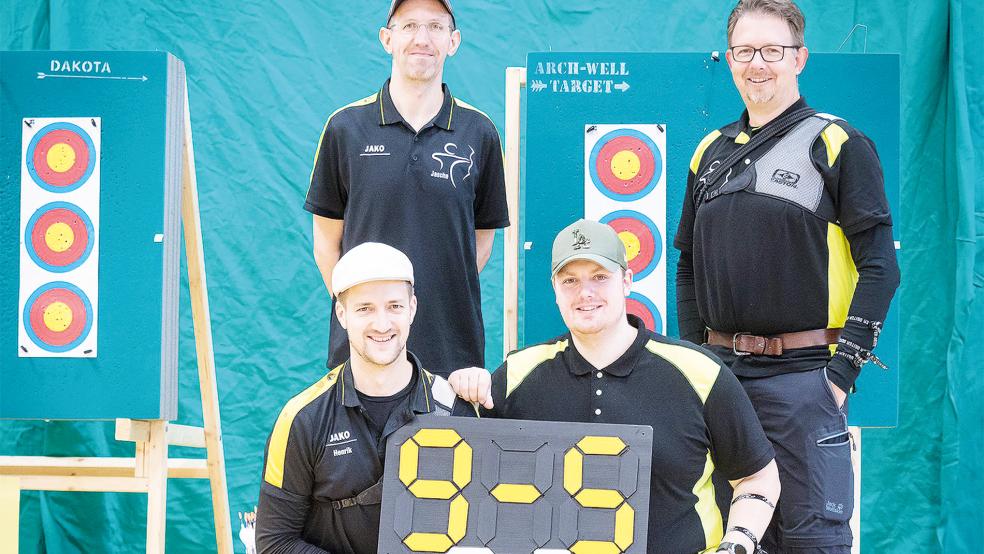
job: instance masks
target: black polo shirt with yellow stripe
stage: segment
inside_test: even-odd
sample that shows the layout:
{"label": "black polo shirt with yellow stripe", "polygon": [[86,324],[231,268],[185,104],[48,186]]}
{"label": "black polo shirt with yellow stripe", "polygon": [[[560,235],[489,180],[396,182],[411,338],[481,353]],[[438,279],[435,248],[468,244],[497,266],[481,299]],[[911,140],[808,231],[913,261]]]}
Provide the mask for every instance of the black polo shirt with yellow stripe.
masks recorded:
{"label": "black polo shirt with yellow stripe", "polygon": [[[503,155],[497,129],[485,114],[457,98],[443,85],[444,103],[434,119],[415,132],[392,104],[388,80],[378,92],[333,112],[324,127],[314,164],[304,209],[318,216],[344,220],[342,254],[364,241],[384,242],[406,253],[415,269],[418,309],[408,346],[429,370],[444,376],[461,367],[484,366],[484,332],[475,239],[475,229],[495,229],[509,225],[504,186]],[[332,313],[329,368],[348,358],[347,335]]]}
{"label": "black polo shirt with yellow stripe", "polygon": [[446,381],[424,370],[413,354],[407,354],[415,369],[409,394],[394,408],[381,431],[375,429],[355,387],[352,370],[347,362],[335,368],[313,385],[290,400],[280,412],[267,443],[256,533],[259,551],[347,554],[368,554],[376,552],[380,514],[380,504],[337,507],[332,502],[353,498],[378,482],[383,474],[386,438],[416,417],[432,417],[436,415],[475,416],[474,408],[456,396]]}
{"label": "black polo shirt with yellow stripe", "polygon": [[730,481],[754,474],[774,459],[774,452],[761,427],[745,392],[731,372],[711,353],[692,344],[668,338],[647,330],[639,319],[630,315],[629,322],[639,331],[634,342],[623,355],[606,368],[596,369],[579,354],[570,334],[512,353],[492,375],[493,410],[482,410],[483,416],[519,419],[648,425],[653,426],[653,456],[650,498],[648,551],[661,553],[688,554],[703,551],[720,543],[724,528],[712,474],[717,470]]}
{"label": "black polo shirt with yellow stripe", "polygon": [[[695,205],[695,184],[717,171],[728,171],[727,180],[738,181],[786,135],[780,134],[752,151],[731,168],[718,168],[721,162],[749,141],[760,130],[749,125],[747,110],[739,120],[707,135],[697,147],[691,161],[682,213],[674,244],[682,252],[678,268],[678,311],[682,338],[699,343],[705,326],[718,331],[771,335],[817,329],[846,327],[849,315],[882,322],[899,279],[891,231],[892,224],[879,157],[871,140],[846,122],[832,117],[805,152],[824,182],[815,206],[811,209],[784,196],[759,190],[754,186]],[[734,356],[728,348],[712,347],[740,376],[753,377],[825,367],[832,353],[825,345],[788,351],[781,356]],[[830,376],[843,390],[849,390],[858,371],[836,357],[840,364]],[[873,342],[872,330],[849,325],[844,334],[869,349]],[[802,97],[773,121],[808,105]],[[688,300],[695,300],[697,315],[692,313]]]}

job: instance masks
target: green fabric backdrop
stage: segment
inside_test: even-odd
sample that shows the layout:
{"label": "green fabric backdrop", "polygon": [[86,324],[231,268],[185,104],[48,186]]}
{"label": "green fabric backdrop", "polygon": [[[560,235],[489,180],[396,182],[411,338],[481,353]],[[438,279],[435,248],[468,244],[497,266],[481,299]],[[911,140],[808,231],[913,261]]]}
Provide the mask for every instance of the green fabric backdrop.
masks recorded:
{"label": "green fabric backdrop", "polygon": [[[188,71],[231,510],[249,510],[256,501],[264,441],[283,402],[320,376],[327,342],[327,299],[311,256],[310,216],[301,209],[314,149],[323,121],[336,107],[374,91],[388,74],[388,60],[375,38],[388,2],[278,0],[133,2],[129,1],[9,0],[0,7],[0,49],[168,50],[185,61]],[[809,46],[816,52],[835,51],[856,22],[868,25],[867,40],[859,29],[842,47],[846,51],[901,52],[903,61],[902,212],[903,330],[900,428],[864,432],[863,544],[865,552],[970,552],[984,526],[984,484],[979,461],[984,453],[983,329],[984,320],[984,166],[984,66],[977,52],[984,29],[984,7],[976,0],[803,0]],[[455,94],[485,110],[503,129],[504,67],[524,65],[526,52],[547,50],[706,51],[725,48],[725,21],[733,0],[679,2],[570,0],[457,1],[456,8],[465,43],[447,67],[446,78]],[[144,544],[145,496],[128,494],[26,492],[22,496],[21,553],[141,552]],[[133,449],[115,442],[110,423],[0,422],[0,455],[130,455]],[[170,552],[204,552],[215,548],[206,482],[173,480],[169,484],[167,543]],[[501,236],[482,279],[490,364],[497,364],[501,346]],[[184,283],[180,423],[201,424],[189,305]],[[175,447],[171,456],[199,454]],[[14,177],[4,175],[0,186],[9,186]]]}

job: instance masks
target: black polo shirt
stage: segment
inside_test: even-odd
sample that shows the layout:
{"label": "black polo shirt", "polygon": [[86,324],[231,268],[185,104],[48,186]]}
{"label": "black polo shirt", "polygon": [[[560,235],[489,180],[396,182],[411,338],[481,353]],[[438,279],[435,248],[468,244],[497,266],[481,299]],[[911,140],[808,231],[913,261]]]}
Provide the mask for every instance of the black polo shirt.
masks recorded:
{"label": "black polo shirt", "polygon": [[472,406],[456,397],[446,381],[424,370],[413,354],[407,354],[414,367],[411,392],[392,411],[380,435],[372,430],[369,416],[359,398],[348,362],[335,368],[313,385],[289,401],[280,413],[267,443],[256,533],[258,551],[325,552],[336,554],[376,554],[381,505],[359,505],[335,509],[330,502],[351,498],[375,484],[383,474],[386,438],[416,417],[426,414],[476,416]]}
{"label": "black polo shirt", "polygon": [[483,416],[519,419],[648,425],[653,426],[653,457],[650,494],[649,551],[680,554],[700,552],[719,543],[723,535],[722,515],[716,503],[712,473],[719,470],[729,481],[746,477],[764,468],[775,454],[761,427],[749,400],[733,374],[705,349],[648,331],[639,319],[630,315],[628,320],[639,331],[631,347],[610,366],[597,370],[578,353],[570,334],[512,353],[492,375],[493,410],[482,410]]}
{"label": "black polo shirt", "polygon": [[[694,190],[698,180],[720,169],[716,165],[747,143],[760,130],[749,125],[747,110],[739,120],[711,133],[698,145],[691,162],[681,219],[674,243],[682,253],[678,269],[678,308],[682,337],[699,342],[704,326],[727,333],[742,332],[765,335],[845,326],[849,314],[873,321],[883,321],[898,281],[890,215],[879,158],[870,139],[841,119],[828,124],[810,146],[809,157],[824,183],[815,208],[809,209],[786,198],[755,190],[754,186],[695,205]],[[824,367],[832,354],[826,346],[820,346],[785,352],[782,357],[746,356],[735,360],[729,349],[714,346],[713,351],[731,364],[736,374],[752,377]],[[786,135],[780,134],[754,150],[730,169],[729,181],[736,181]],[[842,367],[833,381],[847,391],[857,373]],[[847,331],[853,340],[870,348],[872,333],[859,328]],[[801,98],[773,121],[808,104]],[[687,304],[687,299],[696,300],[697,318]]]}
{"label": "black polo shirt", "polygon": [[[336,111],[326,122],[315,161],[304,209],[318,216],[344,220],[342,254],[358,244],[370,241],[386,243],[406,253],[414,265],[418,310],[408,346],[432,372],[445,376],[457,368],[484,365],[484,332],[474,230],[500,228],[509,225],[504,186],[503,154],[497,130],[488,116],[451,95],[445,84],[443,107],[434,119],[415,132],[396,109],[389,94],[389,81],[376,93]],[[329,367],[342,363],[349,355],[346,335],[332,312]]]}

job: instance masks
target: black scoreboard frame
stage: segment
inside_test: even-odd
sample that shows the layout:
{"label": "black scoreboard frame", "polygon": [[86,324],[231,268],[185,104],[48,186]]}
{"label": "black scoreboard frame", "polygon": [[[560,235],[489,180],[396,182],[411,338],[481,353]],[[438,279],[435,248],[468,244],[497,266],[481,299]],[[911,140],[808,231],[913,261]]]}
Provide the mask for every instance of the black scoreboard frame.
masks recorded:
{"label": "black scoreboard frame", "polygon": [[645,554],[647,543],[653,429],[647,426],[423,416],[394,433],[387,443],[378,549],[379,554],[409,554],[420,552],[487,554],[512,554],[542,552],[584,554]]}

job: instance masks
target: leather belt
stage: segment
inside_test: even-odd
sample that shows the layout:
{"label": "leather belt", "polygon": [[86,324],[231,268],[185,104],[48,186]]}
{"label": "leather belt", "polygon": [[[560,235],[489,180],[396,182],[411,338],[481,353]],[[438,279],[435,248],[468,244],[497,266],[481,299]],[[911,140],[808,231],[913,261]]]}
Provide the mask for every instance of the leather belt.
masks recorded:
{"label": "leather belt", "polygon": [[764,336],[759,336],[741,332],[735,333],[729,333],[708,329],[707,338],[708,344],[733,348],[734,355],[743,356],[753,354],[760,355],[777,356],[783,354],[784,350],[796,349],[814,346],[836,345],[842,329],[838,328],[828,328]]}

